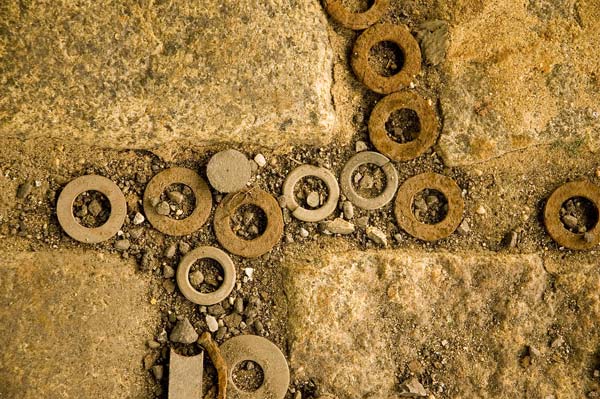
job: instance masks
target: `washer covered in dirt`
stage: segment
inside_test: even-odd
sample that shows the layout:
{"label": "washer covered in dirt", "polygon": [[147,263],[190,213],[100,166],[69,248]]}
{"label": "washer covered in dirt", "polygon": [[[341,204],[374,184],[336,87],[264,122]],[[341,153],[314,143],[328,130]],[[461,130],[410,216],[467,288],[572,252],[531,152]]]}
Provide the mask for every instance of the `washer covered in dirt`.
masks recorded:
{"label": "washer covered in dirt", "polygon": [[544,208],[544,220],[546,229],[551,237],[560,245],[570,249],[581,250],[591,249],[600,243],[600,224],[597,220],[594,226],[584,234],[571,232],[564,225],[561,219],[560,211],[564,203],[573,198],[580,197],[584,198],[592,202],[596,209],[596,214],[600,207],[600,187],[597,186],[587,181],[579,181],[566,183],[555,190],[548,199]]}
{"label": "washer covered in dirt", "polygon": [[361,30],[365,29],[379,21],[388,9],[390,4],[390,0],[375,0],[369,9],[363,12],[354,13],[344,6],[342,0],[325,0],[325,7],[328,13],[337,23],[346,28],[356,30]]}
{"label": "washer covered in dirt", "polygon": [[[413,159],[421,155],[429,148],[435,144],[438,136],[438,123],[436,114],[433,108],[426,99],[415,93],[411,92],[400,92],[389,95],[376,104],[370,116],[368,127],[371,142],[379,151],[394,160],[399,161],[404,161]],[[393,140],[388,134],[386,127],[386,123],[394,112],[404,109],[412,110],[418,115],[420,126],[420,131],[415,139],[406,143],[399,143]]]}
{"label": "washer covered in dirt", "polygon": [[[86,175],[77,178],[67,184],[58,198],[56,211],[59,223],[63,229],[69,236],[78,241],[85,243],[98,243],[107,240],[115,235],[123,225],[127,212],[127,207],[126,200],[122,192],[117,185],[106,177],[95,175]],[[88,228],[78,223],[73,214],[73,204],[78,196],[87,191],[96,191],[102,193],[109,201],[111,208],[110,215],[107,221],[99,227],[92,228]]]}
{"label": "washer covered in dirt", "polygon": [[[421,68],[421,53],[420,48],[417,42],[410,32],[405,26],[386,23],[372,26],[361,34],[357,40],[353,48],[351,61],[352,67],[357,78],[371,90],[381,94],[389,94],[400,90],[403,88],[408,87]],[[369,61],[371,49],[378,44],[383,42],[392,42],[400,48],[403,54],[404,61],[399,71],[391,76],[384,76],[375,71]]]}
{"label": "washer covered in dirt", "polygon": [[[273,196],[263,190],[256,188],[250,189],[228,194],[218,206],[215,212],[213,224],[217,240],[225,248],[232,253],[241,256],[252,258],[260,256],[268,252],[278,243],[282,236],[283,232],[283,218],[281,210],[277,201]],[[231,224],[231,219],[238,209],[244,205],[253,205],[261,209],[265,214],[267,221],[265,231],[256,238],[248,240],[238,236],[233,230]]]}
{"label": "washer covered in dirt", "polygon": [[[434,241],[445,238],[452,234],[460,224],[462,220],[464,211],[464,202],[462,198],[461,190],[454,180],[448,177],[434,173],[424,173],[410,178],[403,183],[399,188],[395,203],[394,212],[398,225],[408,233],[417,238],[427,241]],[[443,194],[447,200],[448,208],[446,215],[440,222],[433,224],[429,224],[419,221],[413,212],[412,206],[416,195],[426,189],[431,189],[436,190]]]}

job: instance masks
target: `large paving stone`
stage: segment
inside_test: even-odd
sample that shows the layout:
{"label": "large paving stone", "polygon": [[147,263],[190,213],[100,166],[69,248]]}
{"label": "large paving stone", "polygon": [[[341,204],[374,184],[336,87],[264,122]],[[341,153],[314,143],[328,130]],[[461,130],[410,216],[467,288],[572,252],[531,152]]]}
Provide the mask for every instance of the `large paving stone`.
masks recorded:
{"label": "large paving stone", "polygon": [[348,249],[340,242],[332,242],[334,250],[313,248],[301,255],[293,251],[287,260],[285,289],[289,299],[290,362],[296,378],[315,380],[321,394],[328,393],[340,398],[397,398],[406,380],[415,376],[435,398],[571,398],[582,397],[599,386],[592,372],[598,365],[597,353],[600,342],[598,332],[600,273],[594,261],[544,259],[537,255],[515,255],[467,252],[458,253],[391,250],[362,252]]}
{"label": "large paving stone", "polygon": [[0,339],[2,349],[0,353],[0,398],[139,398],[152,396],[147,390],[142,363],[145,351],[144,343],[153,333],[158,320],[147,301],[147,283],[144,277],[134,273],[134,265],[115,256],[104,256],[91,251],[86,253],[69,251],[41,252],[22,252],[5,251],[0,254]]}
{"label": "large paving stone", "polygon": [[460,1],[450,7],[456,16],[451,22],[450,35],[451,39],[444,68],[447,80],[441,92],[441,105],[444,118],[444,127],[439,143],[440,151],[448,165],[462,165],[475,163],[530,146],[558,142],[587,147],[595,152],[600,146],[600,58],[597,53],[598,35],[600,28],[600,3],[596,0],[571,1],[567,0],[533,1],[502,0],[490,2]]}
{"label": "large paving stone", "polygon": [[335,118],[330,94],[332,53],[328,40],[326,19],[318,0],[205,0],[201,2],[149,0],[56,1],[26,1],[8,0],[0,3],[0,137],[47,137],[115,148],[152,148],[176,140],[198,144],[217,142],[251,143],[275,147],[282,144],[322,144],[330,141]]}

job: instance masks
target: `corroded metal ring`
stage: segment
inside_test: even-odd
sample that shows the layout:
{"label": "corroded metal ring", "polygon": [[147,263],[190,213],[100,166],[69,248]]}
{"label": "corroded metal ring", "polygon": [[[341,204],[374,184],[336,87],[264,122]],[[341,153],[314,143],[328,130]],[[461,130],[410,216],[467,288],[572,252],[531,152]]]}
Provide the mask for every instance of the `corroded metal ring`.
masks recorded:
{"label": "corroded metal ring", "polygon": [[364,12],[360,13],[353,13],[346,8],[341,0],[324,0],[325,7],[329,15],[339,24],[346,28],[356,30],[361,30],[365,29],[379,21],[388,9],[389,8],[390,0],[375,0],[372,6]]}
{"label": "corroded metal ring", "polygon": [[[290,375],[286,359],[280,349],[268,340],[262,337],[253,335],[241,335],[230,339],[223,343],[220,347],[221,354],[227,364],[228,380],[228,398],[237,399],[263,398],[278,399],[283,399],[287,392],[290,380]],[[239,389],[235,384],[233,380],[233,373],[237,365],[244,361],[254,361],[262,368],[264,375],[263,383],[257,390],[250,392],[246,392]]]}
{"label": "corroded metal ring", "polygon": [[[217,240],[225,248],[232,253],[249,258],[257,257],[271,250],[281,238],[283,233],[283,219],[281,210],[276,199],[268,193],[258,188],[250,189],[228,194],[218,206],[215,212],[213,224]],[[239,207],[247,204],[257,206],[263,210],[267,219],[267,225],[265,231],[259,236],[250,240],[246,240],[236,235],[231,226],[231,218]]]}
{"label": "corroded metal ring", "polygon": [[[107,240],[116,234],[123,225],[127,212],[127,207],[126,200],[122,192],[116,184],[107,178],[96,175],[87,175],[76,178],[65,186],[60,195],[57,202],[57,214],[58,220],[62,228],[69,236],[78,241],[86,243],[98,243]],[[87,191],[97,191],[105,195],[110,203],[111,209],[109,219],[102,225],[95,228],[87,228],[78,223],[73,215],[73,203],[78,196]]]}
{"label": "corroded metal ring", "polygon": [[[464,202],[461,194],[461,190],[454,180],[442,175],[434,173],[424,173],[410,178],[403,183],[399,189],[395,204],[394,210],[396,219],[400,227],[413,236],[420,239],[428,241],[433,241],[445,238],[452,234],[460,224],[462,220],[464,211]],[[415,195],[426,189],[434,189],[442,193],[446,198],[448,205],[448,209],[446,217],[441,221],[435,224],[428,224],[420,222],[415,216],[412,210],[412,206]]]}
{"label": "corroded metal ring", "polygon": [[[426,99],[415,93],[409,92],[398,92],[390,95],[384,98],[374,107],[369,120],[369,131],[370,139],[373,144],[378,150],[392,159],[398,161],[404,161],[416,158],[422,154],[429,148],[435,144],[438,136],[438,124],[436,114],[433,108]],[[399,143],[390,138],[387,133],[386,124],[393,112],[403,109],[411,109],[417,113],[420,123],[421,128],[419,133],[415,140],[405,143]]]}
{"label": "corroded metal ring", "polygon": [[600,188],[597,186],[587,181],[579,181],[564,184],[555,190],[547,200],[544,210],[544,220],[546,229],[551,237],[560,245],[571,249],[580,250],[585,250],[595,247],[600,241],[600,223],[596,223],[594,227],[586,233],[587,241],[584,237],[584,234],[579,234],[573,233],[565,228],[560,218],[560,211],[563,204],[571,198],[580,197],[586,198],[593,203],[597,210],[600,210]]}
{"label": "corroded metal ring", "polygon": [[[342,191],[349,201],[360,208],[370,210],[381,208],[391,201],[398,187],[398,173],[388,158],[379,153],[369,151],[365,151],[356,154],[347,162],[342,171],[340,179],[340,183]],[[374,198],[366,198],[359,195],[354,188],[352,181],[352,176],[355,170],[360,166],[366,164],[374,164],[381,167],[386,177],[386,186],[383,192],[378,196]]]}
{"label": "corroded metal ring", "polygon": [[[325,219],[335,211],[340,194],[338,183],[334,175],[328,170],[324,168],[305,164],[296,168],[287,176],[283,186],[283,195],[286,200],[286,205],[294,217],[300,220],[308,222],[316,222]],[[307,176],[313,176],[319,178],[324,182],[328,190],[328,198],[325,204],[321,207],[317,209],[311,210],[300,207],[296,200],[294,193],[294,188],[298,181]]]}
{"label": "corroded metal ring", "polygon": [[[236,278],[236,271],[232,260],[225,252],[217,248],[205,246],[197,248],[187,253],[181,261],[178,267],[176,277],[177,284],[182,294],[189,300],[194,303],[205,306],[209,306],[220,302],[226,298],[231,292],[234,286]],[[189,273],[192,266],[195,261],[208,258],[218,262],[221,266],[223,270],[223,281],[220,287],[216,291],[208,293],[201,293],[194,288],[189,280]]]}
{"label": "corroded metal ring", "polygon": [[[415,76],[419,73],[421,66],[421,52],[418,44],[408,29],[404,26],[386,23],[373,26],[362,33],[357,40],[353,49],[351,63],[356,76],[364,84],[370,89],[381,94],[387,94],[395,92],[409,85]],[[377,44],[385,41],[394,42],[401,50],[404,57],[404,63],[400,71],[393,75],[388,77],[383,76],[377,73],[371,66],[369,62],[370,50]]]}
{"label": "corroded metal ring", "polygon": [[[144,211],[148,220],[156,229],[165,234],[176,236],[180,236],[190,234],[199,229],[207,220],[210,214],[212,203],[212,196],[209,188],[206,182],[194,171],[186,168],[174,167],[163,171],[154,176],[148,184],[144,193],[143,203]],[[192,191],[195,197],[195,208],[191,215],[186,218],[179,220],[171,218],[168,216],[158,214],[153,204],[153,200],[160,198],[164,191],[172,184],[183,184],[189,187]]]}

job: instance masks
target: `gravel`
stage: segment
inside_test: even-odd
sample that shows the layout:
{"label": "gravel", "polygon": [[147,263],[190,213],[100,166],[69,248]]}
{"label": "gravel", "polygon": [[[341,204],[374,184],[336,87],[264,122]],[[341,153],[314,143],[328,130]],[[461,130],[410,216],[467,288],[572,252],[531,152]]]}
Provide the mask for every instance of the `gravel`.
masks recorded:
{"label": "gravel", "polygon": [[219,326],[217,321],[215,317],[211,315],[206,315],[206,316],[205,320],[209,330],[212,333],[217,331],[218,329],[219,331]]}
{"label": "gravel", "polygon": [[313,191],[311,191],[308,195],[306,199],[307,204],[311,207],[315,208],[319,206],[320,202],[319,194],[317,192]]}
{"label": "gravel", "polygon": [[145,218],[140,212],[136,212],[135,216],[134,214],[133,223],[134,225],[138,225],[142,224],[145,220]]}
{"label": "gravel", "polygon": [[170,336],[170,340],[173,342],[177,342],[185,344],[190,344],[195,342],[198,340],[199,336],[187,318],[183,318],[182,320],[179,320],[173,329]]}
{"label": "gravel", "polygon": [[166,216],[169,215],[171,210],[169,204],[165,201],[160,201],[156,207],[156,212],[160,215]]}
{"label": "gravel", "polygon": [[167,279],[173,278],[175,275],[175,271],[172,267],[168,265],[164,265],[163,268],[163,277]]}
{"label": "gravel", "polygon": [[20,199],[24,199],[31,193],[33,186],[28,180],[20,185],[19,186],[17,190],[17,198]]}
{"label": "gravel", "polygon": [[125,251],[129,249],[131,244],[130,245],[130,241],[127,239],[123,239],[115,242],[114,247],[115,245],[115,249],[122,251]]}
{"label": "gravel", "polygon": [[369,227],[366,229],[367,237],[370,239],[378,245],[387,246],[387,241],[386,234],[378,228],[376,227]]}
{"label": "gravel", "polygon": [[343,204],[343,209],[344,217],[347,219],[352,219],[354,216],[354,209],[353,204],[349,201],[344,201]]}
{"label": "gravel", "polygon": [[320,224],[321,228],[324,232],[328,232],[334,234],[343,234],[341,235],[352,234],[355,230],[355,225],[341,218],[337,218],[332,221],[325,221]]}

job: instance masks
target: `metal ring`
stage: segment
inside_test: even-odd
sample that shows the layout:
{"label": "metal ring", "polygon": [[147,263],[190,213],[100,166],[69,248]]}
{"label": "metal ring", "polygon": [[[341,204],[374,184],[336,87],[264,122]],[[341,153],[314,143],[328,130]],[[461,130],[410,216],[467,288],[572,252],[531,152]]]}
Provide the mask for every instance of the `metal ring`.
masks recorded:
{"label": "metal ring", "polygon": [[[386,23],[373,26],[362,33],[358,38],[353,49],[351,63],[356,76],[364,84],[371,90],[381,94],[388,94],[399,90],[404,87],[409,86],[414,77],[418,74],[421,68],[421,52],[418,44],[408,29],[404,26]],[[378,74],[371,66],[369,62],[369,57],[371,49],[377,44],[386,41],[393,42],[401,49],[404,56],[404,63],[399,72],[391,76],[387,77]]]}
{"label": "metal ring", "polygon": [[[230,339],[223,343],[220,348],[221,354],[228,366],[228,398],[237,399],[251,399],[258,398],[283,399],[287,392],[290,381],[290,375],[286,359],[280,349],[268,340],[262,337],[253,335],[241,335]],[[244,361],[254,361],[262,368],[264,375],[263,383],[257,390],[250,392],[241,391],[233,381],[233,372],[238,364]]]}
{"label": "metal ring", "polygon": [[[78,241],[86,243],[98,243],[107,240],[116,234],[123,225],[127,212],[127,205],[126,200],[122,192],[116,184],[107,178],[96,175],[87,175],[76,178],[65,186],[60,195],[57,202],[57,215],[59,223],[63,229],[69,236]],[[87,191],[97,191],[105,195],[110,203],[111,209],[109,219],[102,225],[95,228],[87,228],[78,223],[73,215],[73,203],[78,196]]]}
{"label": "metal ring", "polygon": [[[231,292],[234,286],[236,278],[236,271],[232,260],[225,252],[217,248],[213,247],[204,246],[195,249],[186,254],[181,261],[178,267],[176,277],[177,284],[182,294],[190,301],[197,304],[207,306],[218,303],[225,299]],[[223,281],[220,287],[216,291],[209,293],[202,293],[196,290],[189,281],[189,271],[195,261],[207,258],[212,259],[218,262],[221,266],[223,270]]]}
{"label": "metal ring", "polygon": [[[212,196],[209,188],[206,182],[194,171],[186,168],[174,167],[163,171],[154,176],[148,184],[144,193],[143,204],[145,215],[154,228],[165,234],[176,236],[180,236],[190,234],[199,229],[207,220],[210,214],[212,203]],[[188,186],[192,191],[195,197],[195,208],[191,215],[184,219],[178,220],[157,213],[152,199],[160,198],[165,189],[171,185],[180,183]]]}
{"label": "metal ring", "polygon": [[[316,222],[325,219],[335,211],[340,194],[338,183],[334,175],[328,170],[324,168],[306,164],[298,167],[291,171],[284,182],[283,189],[283,195],[286,200],[286,205],[294,217],[300,220],[308,222]],[[322,180],[328,188],[328,198],[325,204],[321,207],[317,209],[311,210],[300,207],[296,200],[294,193],[294,188],[298,181],[306,176],[313,176]]]}
{"label": "metal ring", "polygon": [[[411,92],[398,92],[390,95],[382,99],[374,108],[370,116],[369,123],[369,133],[372,144],[382,153],[394,160],[399,161],[404,161],[413,159],[421,155],[429,148],[435,144],[438,136],[438,126],[436,113],[433,108],[426,99],[415,93]],[[417,113],[420,123],[421,128],[419,133],[415,140],[405,143],[398,143],[388,136],[386,124],[393,112],[402,109],[411,109]]]}
{"label": "metal ring", "polygon": [[551,237],[560,245],[570,249],[581,250],[585,250],[595,247],[600,241],[600,223],[596,223],[594,227],[586,233],[591,240],[584,239],[584,234],[579,234],[573,233],[565,228],[560,218],[560,211],[563,204],[571,198],[580,197],[586,198],[593,203],[597,210],[600,210],[600,188],[597,186],[587,181],[580,181],[567,183],[556,189],[547,200],[544,210],[544,220],[546,229]]}
{"label": "metal ring", "polygon": [[[364,151],[356,154],[345,164],[341,174],[340,183],[342,191],[349,201],[358,207],[363,209],[372,210],[383,207],[391,201],[398,187],[398,173],[389,159],[380,153],[368,151]],[[386,177],[386,186],[383,192],[379,196],[372,198],[366,198],[359,195],[354,188],[352,181],[352,176],[355,170],[360,166],[366,164],[374,164],[381,167]]]}
{"label": "metal ring", "polygon": [[343,4],[341,0],[325,0],[325,7],[328,13],[337,23],[346,28],[356,30],[362,30],[367,28],[380,20],[381,18],[389,8],[390,0],[375,0],[372,6],[364,12],[360,13],[354,13],[348,10]]}
{"label": "metal ring", "polygon": [[[257,257],[271,250],[281,238],[283,233],[283,219],[281,210],[276,199],[268,193],[258,188],[253,188],[246,190],[228,194],[218,206],[215,212],[213,223],[214,228],[217,239],[222,246],[232,253],[249,258]],[[250,240],[246,240],[236,235],[231,226],[231,218],[235,213],[237,209],[246,204],[255,205],[263,210],[267,218],[267,225],[265,231],[259,236]]]}
{"label": "metal ring", "polygon": [[[428,241],[433,241],[445,238],[452,234],[460,224],[463,218],[464,206],[460,187],[451,178],[435,173],[424,173],[410,178],[404,182],[398,191],[394,209],[396,220],[400,227],[413,236],[420,239]],[[435,224],[428,224],[420,222],[415,216],[412,210],[412,206],[415,195],[425,189],[434,189],[442,193],[446,198],[448,205],[448,209],[446,217],[441,221]]]}

